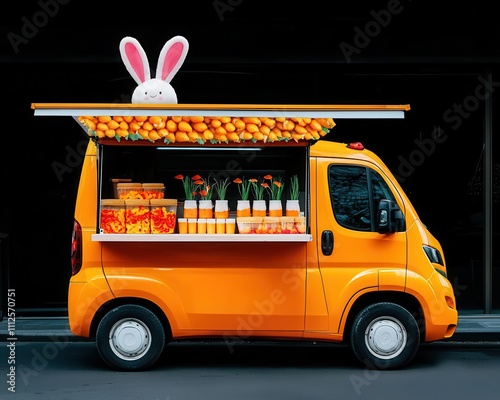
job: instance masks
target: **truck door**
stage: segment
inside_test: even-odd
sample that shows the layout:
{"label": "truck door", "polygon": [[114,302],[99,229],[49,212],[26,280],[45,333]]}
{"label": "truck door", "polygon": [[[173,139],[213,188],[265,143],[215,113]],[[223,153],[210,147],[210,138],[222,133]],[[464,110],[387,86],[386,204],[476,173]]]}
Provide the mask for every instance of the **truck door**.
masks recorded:
{"label": "truck door", "polygon": [[377,232],[376,220],[378,204],[381,199],[388,199],[396,201],[404,215],[403,203],[395,191],[391,189],[390,180],[370,163],[358,161],[325,158],[318,158],[317,163],[318,210],[317,227],[318,259],[324,282],[325,291],[330,317],[330,332],[339,332],[341,316],[349,302],[364,291],[389,289],[404,290],[407,258],[407,240],[404,228],[399,232],[388,234],[381,234]]}

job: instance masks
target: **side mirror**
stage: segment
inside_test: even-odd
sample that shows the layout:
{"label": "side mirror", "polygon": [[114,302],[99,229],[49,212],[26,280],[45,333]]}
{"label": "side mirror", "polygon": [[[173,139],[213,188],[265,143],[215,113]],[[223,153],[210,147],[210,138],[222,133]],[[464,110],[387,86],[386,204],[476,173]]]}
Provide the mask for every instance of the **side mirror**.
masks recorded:
{"label": "side mirror", "polygon": [[396,203],[390,200],[386,199],[382,199],[379,203],[377,215],[377,229],[380,234],[387,234],[396,232],[404,230],[404,220],[403,215]]}

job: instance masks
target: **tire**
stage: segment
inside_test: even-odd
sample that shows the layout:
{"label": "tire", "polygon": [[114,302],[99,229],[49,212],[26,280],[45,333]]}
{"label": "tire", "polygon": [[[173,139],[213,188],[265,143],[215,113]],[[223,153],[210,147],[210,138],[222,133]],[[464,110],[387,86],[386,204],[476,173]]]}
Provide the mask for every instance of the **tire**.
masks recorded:
{"label": "tire", "polygon": [[388,302],[372,304],[360,311],[353,321],[351,336],[351,347],[356,357],[369,368],[381,370],[401,368],[411,362],[420,345],[420,332],[417,322],[408,310],[396,304]]}
{"label": "tire", "polygon": [[134,305],[122,305],[108,312],[99,323],[96,336],[96,343],[99,354],[106,364],[115,370],[130,371],[138,371],[150,368],[162,354],[166,339],[164,327],[157,316],[145,307]]}

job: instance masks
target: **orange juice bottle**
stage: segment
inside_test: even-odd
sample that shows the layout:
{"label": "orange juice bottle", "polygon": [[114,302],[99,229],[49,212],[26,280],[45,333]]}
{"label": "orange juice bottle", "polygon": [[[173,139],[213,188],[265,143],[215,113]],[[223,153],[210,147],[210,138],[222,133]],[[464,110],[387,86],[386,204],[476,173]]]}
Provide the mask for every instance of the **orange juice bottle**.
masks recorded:
{"label": "orange juice bottle", "polygon": [[207,234],[215,234],[216,232],[216,219],[214,218],[210,218],[212,219],[207,219]]}

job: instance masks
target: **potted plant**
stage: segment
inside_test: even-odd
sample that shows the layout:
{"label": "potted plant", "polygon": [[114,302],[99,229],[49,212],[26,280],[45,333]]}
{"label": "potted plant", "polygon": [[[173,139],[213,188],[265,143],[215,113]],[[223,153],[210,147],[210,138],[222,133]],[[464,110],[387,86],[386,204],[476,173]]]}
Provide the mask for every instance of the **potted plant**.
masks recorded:
{"label": "potted plant", "polygon": [[252,216],[261,217],[266,216],[266,203],[264,197],[266,188],[268,186],[264,179],[259,177],[258,179],[254,178],[250,179],[252,186],[251,190],[254,198],[252,205]]}
{"label": "potted plant", "polygon": [[270,181],[266,188],[269,190],[270,197],[269,204],[269,216],[279,217],[282,216],[282,195],[285,185],[283,181],[281,176],[274,177],[271,175],[266,175],[264,179]]}
{"label": "potted plant", "polygon": [[193,182],[197,185],[197,189],[199,197],[199,218],[213,218],[213,203],[211,199],[213,192],[213,185],[210,184],[210,177],[205,179],[198,175],[196,180]]}
{"label": "potted plant", "polygon": [[229,214],[228,199],[227,201],[226,196],[227,188],[231,182],[230,183],[229,177],[222,179],[216,180],[214,185],[217,193],[218,198],[215,202],[215,218],[228,218]]}
{"label": "potted plant", "polygon": [[289,190],[290,197],[286,203],[286,216],[300,216],[299,193],[299,181],[297,175],[293,175],[290,179],[290,192]]}
{"label": "potted plant", "polygon": [[198,211],[196,198],[197,192],[197,184],[194,182],[201,178],[198,174],[192,177],[182,175],[182,174],[175,175],[175,179],[181,180],[183,186],[185,197],[183,208],[183,214],[184,218],[198,218]]}

